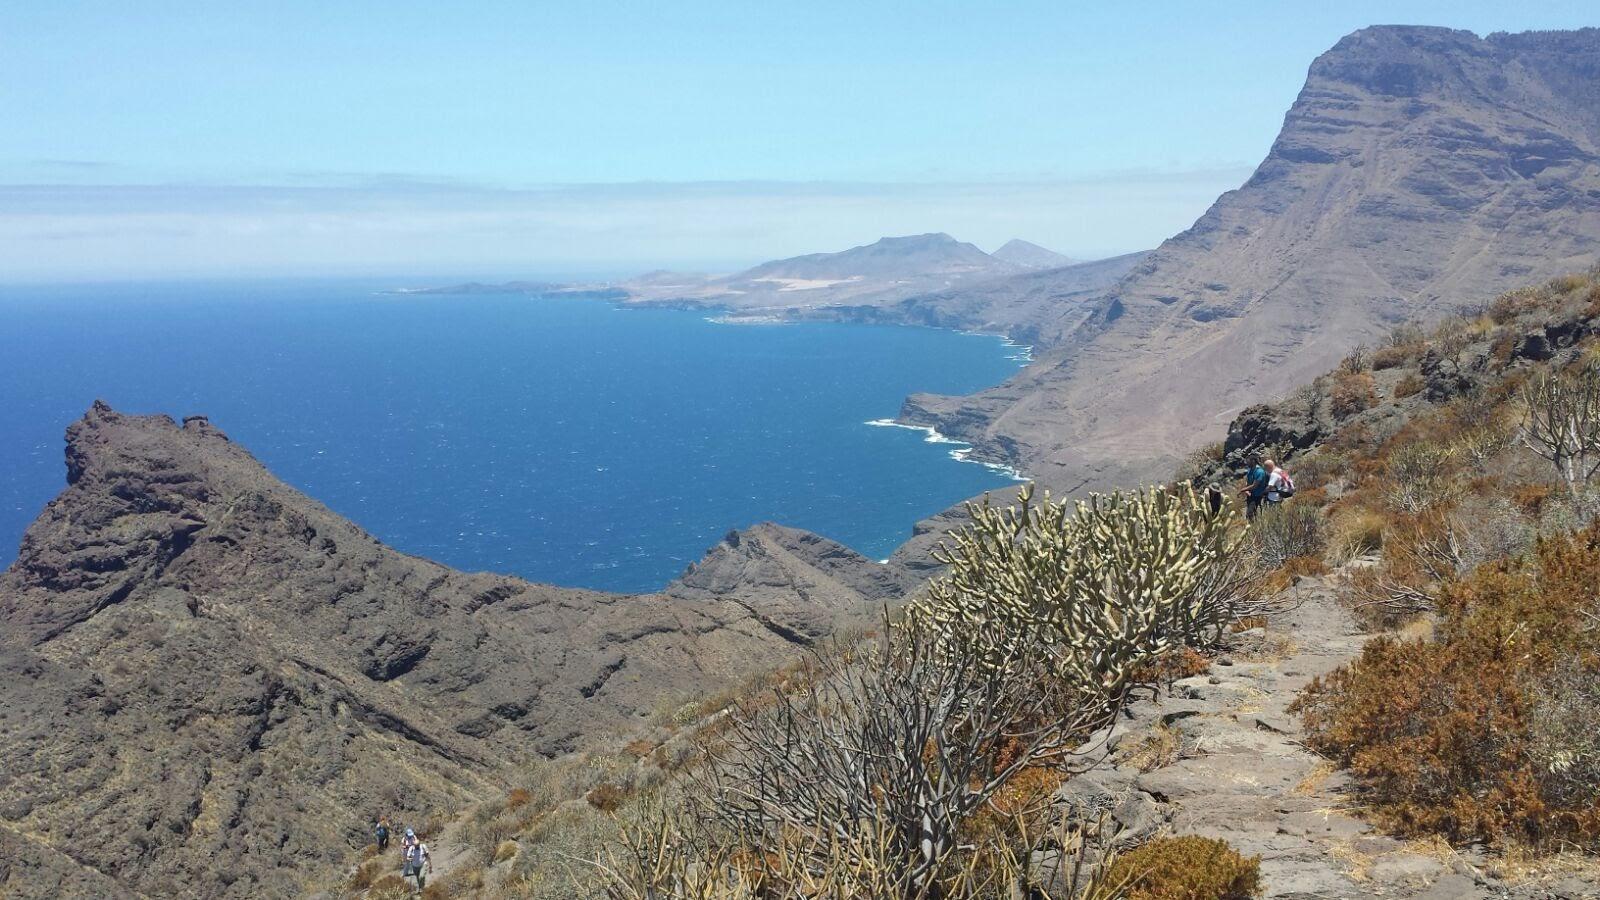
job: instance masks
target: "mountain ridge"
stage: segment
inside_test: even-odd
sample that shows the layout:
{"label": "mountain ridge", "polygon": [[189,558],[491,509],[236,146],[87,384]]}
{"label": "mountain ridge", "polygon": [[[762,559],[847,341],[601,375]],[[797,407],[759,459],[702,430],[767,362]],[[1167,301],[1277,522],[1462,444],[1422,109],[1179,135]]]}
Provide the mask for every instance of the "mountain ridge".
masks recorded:
{"label": "mountain ridge", "polygon": [[1398,321],[1435,319],[1527,282],[1586,267],[1600,252],[1600,79],[1592,78],[1600,49],[1600,29],[1490,36],[1432,27],[1382,26],[1355,31],[1317,59],[1268,156],[1244,185],[1222,195],[1191,228],[1170,239],[1101,293],[1047,309],[1028,324],[1036,338],[1036,362],[1006,383],[963,399],[919,394],[908,399],[902,418],[973,443],[979,456],[1011,465],[1067,490],[1106,485],[1171,460],[1198,443],[1219,435],[1231,413],[1328,369],[1354,344],[1375,341]]}

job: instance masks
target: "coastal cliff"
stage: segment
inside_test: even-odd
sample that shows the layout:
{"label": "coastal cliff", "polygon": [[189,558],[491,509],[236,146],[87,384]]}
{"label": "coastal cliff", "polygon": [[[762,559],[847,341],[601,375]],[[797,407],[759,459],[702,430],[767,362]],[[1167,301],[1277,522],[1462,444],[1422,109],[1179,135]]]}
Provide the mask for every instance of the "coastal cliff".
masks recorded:
{"label": "coastal cliff", "polygon": [[1027,325],[1036,339],[1036,362],[1008,382],[970,397],[913,396],[905,418],[973,443],[981,456],[1010,464],[1061,488],[1101,487],[1165,464],[1199,443],[1220,438],[1227,420],[1245,406],[1275,397],[1332,366],[1352,345],[1374,342],[1398,321],[1434,319],[1481,304],[1508,288],[1589,266],[1600,253],[1600,82],[1593,65],[1600,56],[1600,29],[1489,36],[1441,28],[1375,27],[1352,33],[1316,60],[1267,157],[1243,186],[1222,196],[1190,229],[1170,239],[1113,285],[1095,294],[1035,308]]}

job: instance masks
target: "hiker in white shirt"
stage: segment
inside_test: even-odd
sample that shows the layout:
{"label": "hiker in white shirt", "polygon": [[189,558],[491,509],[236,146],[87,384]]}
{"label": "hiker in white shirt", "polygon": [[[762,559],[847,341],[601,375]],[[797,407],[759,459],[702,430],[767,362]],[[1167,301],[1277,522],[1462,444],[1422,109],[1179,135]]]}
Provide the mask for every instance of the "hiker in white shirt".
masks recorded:
{"label": "hiker in white shirt", "polygon": [[1285,470],[1277,466],[1275,462],[1269,459],[1265,461],[1264,466],[1269,473],[1265,498],[1267,502],[1276,504],[1291,496],[1295,490],[1292,478]]}

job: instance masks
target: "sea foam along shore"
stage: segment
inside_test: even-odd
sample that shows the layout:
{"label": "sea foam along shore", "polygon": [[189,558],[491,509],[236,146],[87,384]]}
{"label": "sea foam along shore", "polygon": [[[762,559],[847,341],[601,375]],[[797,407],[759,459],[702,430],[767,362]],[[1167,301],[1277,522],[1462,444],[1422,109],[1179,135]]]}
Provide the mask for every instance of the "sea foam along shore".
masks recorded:
{"label": "sea foam along shore", "polygon": [[922,432],[925,436],[924,441],[929,443],[954,445],[947,455],[956,461],[980,465],[1019,482],[1028,480],[1026,476],[1015,468],[1002,464],[971,458],[972,445],[946,436],[933,427],[907,424],[891,419],[876,419],[865,422],[868,426],[900,428]]}
{"label": "sea foam along shore", "polygon": [[970,330],[962,330],[957,332],[963,335],[998,339],[1002,347],[1011,352],[1006,358],[1009,360],[1016,361],[1025,365],[1033,361],[1032,351],[1033,346],[1022,344],[1003,334]]}

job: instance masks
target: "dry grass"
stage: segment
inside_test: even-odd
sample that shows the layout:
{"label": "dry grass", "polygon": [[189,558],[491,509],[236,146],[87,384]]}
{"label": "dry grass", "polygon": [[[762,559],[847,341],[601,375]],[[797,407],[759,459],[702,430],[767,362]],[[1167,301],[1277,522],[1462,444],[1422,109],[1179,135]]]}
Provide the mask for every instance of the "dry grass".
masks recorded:
{"label": "dry grass", "polygon": [[1291,789],[1291,794],[1295,796],[1306,797],[1320,793],[1330,778],[1337,769],[1331,762],[1324,760],[1318,762],[1314,768]]}
{"label": "dry grass", "polygon": [[507,839],[501,842],[496,848],[492,858],[492,864],[499,864],[511,860],[518,854],[519,846],[516,841]]}
{"label": "dry grass", "polygon": [[1327,849],[1327,855],[1342,864],[1344,875],[1354,881],[1364,882],[1369,880],[1371,867],[1375,861],[1375,857],[1358,849],[1354,841],[1347,839],[1340,839],[1333,842]]}
{"label": "dry grass", "polygon": [[1178,759],[1182,745],[1182,733],[1169,725],[1157,724],[1151,728],[1137,741],[1129,745],[1126,741],[1118,750],[1118,764],[1136,767],[1141,772],[1150,772],[1170,765]]}

